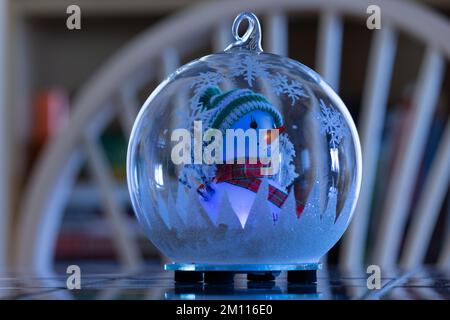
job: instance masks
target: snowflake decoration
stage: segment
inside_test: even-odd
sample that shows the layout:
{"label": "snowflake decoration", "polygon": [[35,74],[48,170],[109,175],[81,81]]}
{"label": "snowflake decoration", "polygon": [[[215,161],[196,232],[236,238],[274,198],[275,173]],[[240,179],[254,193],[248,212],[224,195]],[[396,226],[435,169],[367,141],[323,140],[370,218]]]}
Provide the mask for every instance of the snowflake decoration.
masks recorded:
{"label": "snowflake decoration", "polygon": [[193,83],[192,82],[191,88],[194,88],[194,92],[196,95],[201,93],[209,87],[216,86],[218,85],[225,80],[224,76],[221,74],[217,72],[208,71],[206,72],[201,72]]}
{"label": "snowflake decoration", "polygon": [[329,145],[333,148],[337,148],[341,141],[347,133],[347,128],[344,122],[340,113],[332,108],[326,105],[323,100],[320,100],[320,112],[317,116],[317,118],[320,122],[321,126],[320,130],[322,134],[327,134],[330,138]]}
{"label": "snowflake decoration", "polygon": [[283,158],[280,168],[276,178],[281,184],[285,188],[292,184],[295,178],[299,176],[295,169],[295,164],[294,166],[293,161],[296,155],[294,147],[287,134],[284,133],[279,136],[279,144],[280,152]]}
{"label": "snowflake decoration", "polygon": [[280,95],[285,94],[290,99],[292,107],[301,97],[307,97],[306,91],[298,81],[294,80],[289,81],[288,77],[279,73],[272,75],[269,70],[273,67],[271,64],[261,61],[251,55],[245,54],[240,54],[233,58],[228,66],[230,71],[231,69],[230,76],[235,77],[242,77],[246,80],[249,87],[252,87],[255,81],[259,78],[266,79],[271,84],[276,95],[280,96]]}
{"label": "snowflake decoration", "polygon": [[185,112],[181,112],[177,115],[178,117],[178,122],[180,123],[180,127],[192,129],[194,121],[201,121],[206,124],[211,117],[214,110],[207,110],[203,108],[200,104],[199,99],[205,90],[210,87],[217,86],[224,81],[225,81],[225,77],[221,74],[217,72],[209,71],[199,73],[199,74],[191,86],[194,92],[194,96],[190,99],[189,104],[189,109]]}
{"label": "snowflake decoration", "polygon": [[268,70],[272,65],[257,60],[250,55],[245,54],[243,55],[238,55],[234,58],[229,66],[231,72],[231,76],[236,77],[243,76],[246,81],[251,88],[254,81],[258,78],[267,78],[270,74]]}
{"label": "snowflake decoration", "polygon": [[292,107],[300,97],[306,97],[307,95],[305,91],[301,85],[298,81],[294,80],[289,81],[286,75],[278,73],[273,77],[272,76],[271,82],[275,92],[278,96],[282,94],[286,94],[291,100]]}
{"label": "snowflake decoration", "polygon": [[[233,57],[227,65],[229,72],[227,76],[215,71],[210,71],[200,72],[194,81],[191,85],[194,94],[189,103],[189,108],[184,112],[178,112],[177,117],[181,127],[192,128],[193,122],[197,120],[202,120],[205,124],[211,117],[215,111],[203,109],[199,104],[199,98],[208,87],[217,87],[228,78],[237,77],[242,77],[247,83],[249,87],[252,87],[258,78],[266,79],[271,85],[276,96],[285,95],[290,99],[291,107],[296,104],[301,97],[308,97],[308,95],[300,82],[296,80],[290,80],[287,76],[280,73],[272,75],[270,71],[273,65],[249,54],[243,53]],[[290,68],[295,67],[288,62]],[[302,65],[298,62],[295,66]]]}
{"label": "snowflake decoration", "polygon": [[[191,164],[184,164],[178,175],[178,181],[189,188],[196,188],[200,185],[209,186],[215,177],[217,168],[216,165],[207,165],[194,163],[195,159],[194,150],[193,146],[190,149],[190,156]],[[191,138],[191,146],[195,144],[193,136]],[[207,145],[203,142],[202,149]]]}
{"label": "snowflake decoration", "polygon": [[203,91],[199,91],[199,93],[195,95],[190,99],[189,104],[189,108],[187,112],[181,113],[179,115],[180,122],[182,128],[186,128],[189,130],[193,130],[194,121],[202,121],[203,124],[207,124],[212,117],[213,114],[216,110],[213,109],[211,110],[204,109],[200,103],[199,99]]}

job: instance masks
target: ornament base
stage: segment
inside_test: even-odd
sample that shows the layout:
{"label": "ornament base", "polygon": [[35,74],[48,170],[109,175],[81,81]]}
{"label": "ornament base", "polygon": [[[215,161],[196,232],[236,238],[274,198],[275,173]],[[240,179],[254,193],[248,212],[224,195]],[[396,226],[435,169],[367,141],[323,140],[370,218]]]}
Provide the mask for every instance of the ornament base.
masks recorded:
{"label": "ornament base", "polygon": [[283,271],[287,271],[287,282],[295,284],[312,284],[317,282],[317,277],[316,272],[323,266],[319,263],[289,264],[209,264],[197,264],[175,263],[171,263],[164,266],[164,270],[174,271],[174,280],[178,283],[193,283],[204,282],[208,284],[233,284],[235,274],[247,274],[247,280],[250,282],[261,282],[274,281],[279,274]]}

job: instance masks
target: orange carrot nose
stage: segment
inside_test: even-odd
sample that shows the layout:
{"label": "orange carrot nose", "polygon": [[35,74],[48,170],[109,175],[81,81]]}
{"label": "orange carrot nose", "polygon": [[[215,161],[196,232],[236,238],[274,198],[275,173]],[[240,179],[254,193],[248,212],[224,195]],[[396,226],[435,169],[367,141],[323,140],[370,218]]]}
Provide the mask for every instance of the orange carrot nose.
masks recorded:
{"label": "orange carrot nose", "polygon": [[[267,145],[270,145],[272,141],[271,136],[271,131],[267,131],[266,136],[266,141]],[[275,129],[278,130],[278,135],[279,135],[285,131],[286,127],[284,124],[283,126],[282,126],[278,128]]]}

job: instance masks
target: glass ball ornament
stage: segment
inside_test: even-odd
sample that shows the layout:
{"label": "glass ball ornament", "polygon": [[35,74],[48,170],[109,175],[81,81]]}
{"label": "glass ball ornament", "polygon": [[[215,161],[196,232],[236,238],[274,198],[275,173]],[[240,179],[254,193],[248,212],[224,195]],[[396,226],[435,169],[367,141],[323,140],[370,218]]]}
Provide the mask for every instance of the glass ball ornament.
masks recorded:
{"label": "glass ball ornament", "polygon": [[[263,52],[261,45],[261,33],[259,21],[253,13],[242,13],[235,19],[232,30],[235,41],[222,52],[202,57],[179,68],[157,87],[144,104],[135,122],[129,142],[127,161],[128,185],[135,213],[147,236],[162,253],[177,263],[220,264],[290,264],[317,263],[341,237],[348,226],[353,214],[361,183],[361,153],[358,135],[352,119],[342,100],[316,72],[293,59]],[[238,26],[244,19],[248,20],[248,29],[242,37],[238,35]]]}

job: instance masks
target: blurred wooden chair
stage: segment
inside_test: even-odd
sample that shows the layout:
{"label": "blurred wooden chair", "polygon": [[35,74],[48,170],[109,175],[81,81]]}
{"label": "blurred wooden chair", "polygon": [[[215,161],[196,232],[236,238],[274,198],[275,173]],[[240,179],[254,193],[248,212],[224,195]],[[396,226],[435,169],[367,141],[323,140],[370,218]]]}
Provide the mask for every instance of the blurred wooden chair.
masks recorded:
{"label": "blurred wooden chair", "polygon": [[[361,20],[361,27],[365,27],[368,6],[375,4],[381,7],[382,28],[374,31],[367,68],[359,126],[363,150],[363,180],[361,194],[352,224],[345,236],[340,253],[340,263],[343,268],[351,269],[369,262],[385,266],[395,266],[399,263],[406,268],[421,266],[450,180],[450,124],[449,120],[421,194],[409,227],[405,228],[409,215],[414,180],[418,173],[433,115],[441,87],[445,63],[450,59],[450,24],[440,16],[420,6],[405,1],[391,0],[251,0],[245,1],[221,1],[201,5],[172,16],[134,39],[103,66],[80,90],[73,103],[73,114],[69,125],[48,147],[42,156],[23,196],[23,203],[15,240],[16,268],[44,274],[52,270],[55,242],[68,196],[83,159],[87,161],[95,182],[99,188],[107,219],[111,222],[116,235],[114,239],[121,265],[132,269],[141,265],[142,261],[138,246],[124,223],[124,210],[115,197],[115,181],[98,139],[100,134],[113,119],[119,119],[125,135],[129,134],[140,105],[138,93],[143,85],[153,79],[159,81],[175,69],[184,58],[211,40],[215,51],[222,51],[231,40],[230,30],[233,17],[241,11],[254,11],[261,20],[264,32],[264,50],[288,56],[288,13],[309,11],[319,15],[318,44],[315,69],[334,87],[338,89],[340,70],[344,17],[351,16]],[[393,172],[386,191],[388,196],[381,212],[381,222],[373,246],[367,246],[368,222],[385,113],[396,51],[398,33],[410,34],[424,45],[425,53],[416,83],[408,130],[402,141],[400,156],[396,159]],[[440,266],[450,269],[450,235],[448,232],[438,260]],[[401,244],[405,231],[407,240]]]}

